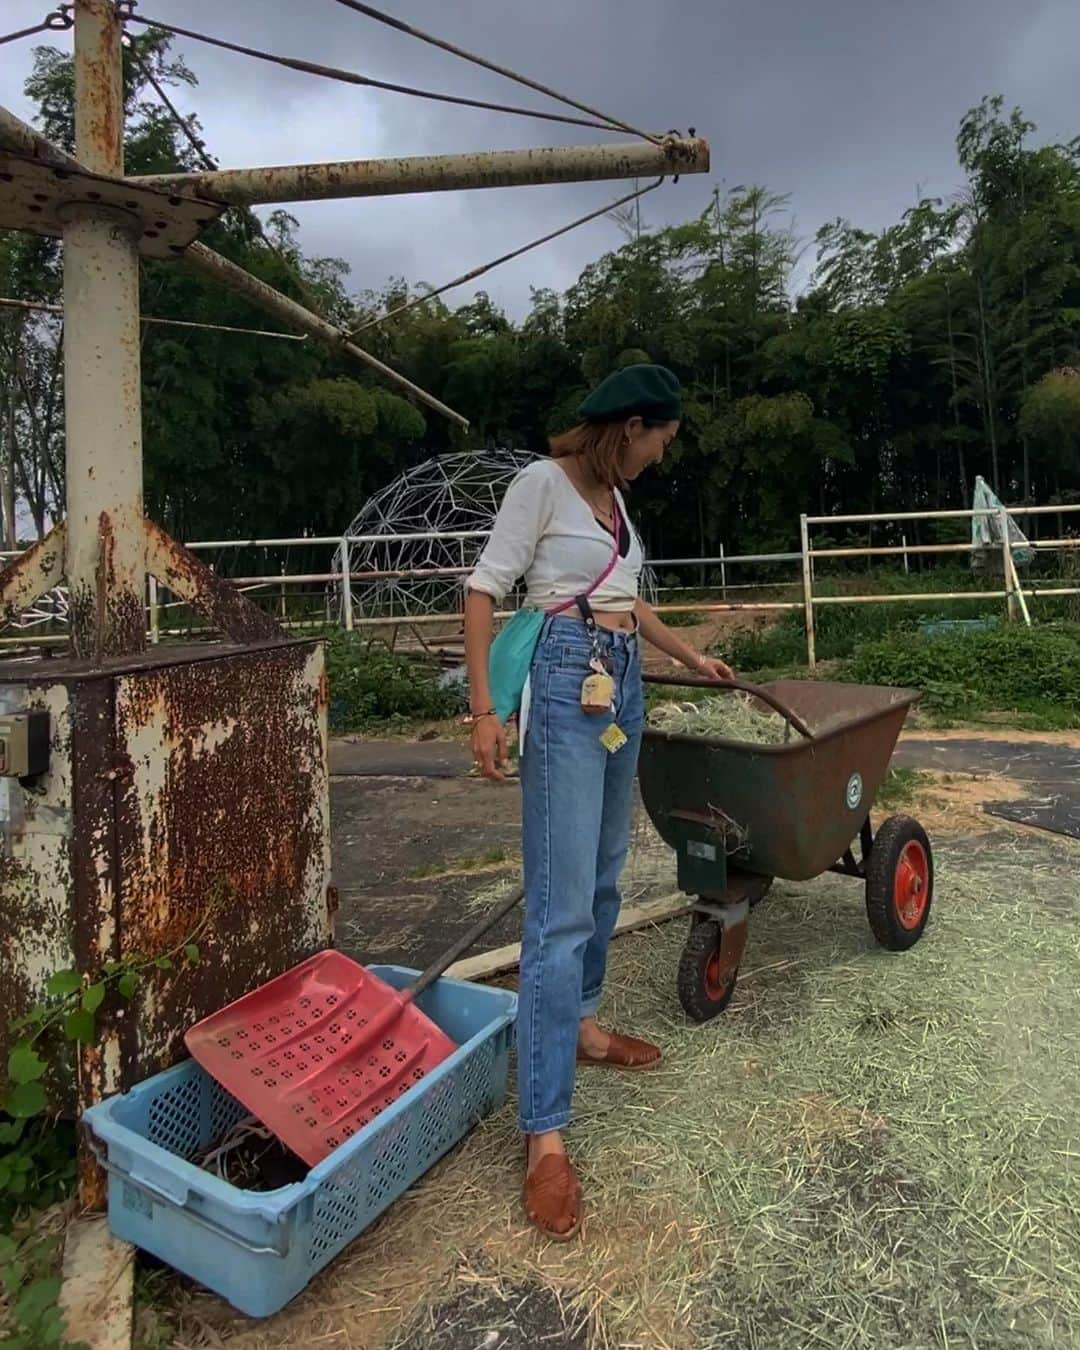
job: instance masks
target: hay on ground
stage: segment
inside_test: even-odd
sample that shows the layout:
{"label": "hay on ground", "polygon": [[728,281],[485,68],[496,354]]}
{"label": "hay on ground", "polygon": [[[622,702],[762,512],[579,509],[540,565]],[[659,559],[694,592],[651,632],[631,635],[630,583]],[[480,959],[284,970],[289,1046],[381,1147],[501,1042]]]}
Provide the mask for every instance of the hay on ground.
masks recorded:
{"label": "hay on ground", "polygon": [[612,946],[605,1016],[614,1024],[655,1039],[666,1051],[660,1067],[641,1075],[581,1071],[569,1144],[585,1185],[586,1223],[580,1243],[543,1243],[520,1213],[521,1155],[512,1101],[486,1122],[277,1317],[253,1324],[207,1296],[188,1290],[174,1307],[175,1344],[262,1350],[295,1345],[384,1350],[429,1321],[426,1310],[481,1281],[505,1290],[540,1285],[553,1291],[574,1327],[584,1322],[592,1348],[803,1350],[818,1345],[856,1350],[975,1346],[1006,1350],[1080,1344],[1080,1125],[1080,1022],[1074,1017],[1080,944],[1075,876],[1080,850],[1013,835],[979,835],[938,846],[937,892],[926,938],[906,955],[883,952],[870,938],[858,883],[832,874],[800,885],[779,883],[754,914],[742,975],[729,1009],[711,1025],[691,1026],[677,1005],[674,976],[685,930],[676,924],[627,936]]}

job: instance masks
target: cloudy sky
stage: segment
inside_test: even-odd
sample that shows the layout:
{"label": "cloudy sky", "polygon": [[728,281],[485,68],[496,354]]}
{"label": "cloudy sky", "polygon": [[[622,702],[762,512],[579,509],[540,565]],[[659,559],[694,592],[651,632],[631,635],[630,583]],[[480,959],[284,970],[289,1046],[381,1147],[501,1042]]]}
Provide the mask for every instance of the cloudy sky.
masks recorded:
{"label": "cloudy sky", "polygon": [[[959,118],[985,93],[1003,93],[1008,104],[1020,104],[1048,139],[1080,135],[1080,89],[1075,72],[1080,43],[1080,0],[667,0],[539,0],[382,0],[399,16],[639,125],[661,129],[695,127],[712,142],[713,178],[687,178],[648,197],[646,218],[655,225],[685,218],[701,210],[714,184],[762,183],[789,196],[799,237],[810,239],[819,224],[841,214],[870,229],[890,223],[920,194],[949,195],[959,180],[952,147]],[[615,140],[601,133],[433,104],[315,79],[181,39],[177,44],[201,83],[175,95],[182,108],[198,110],[212,154],[227,167]],[[318,203],[295,206],[306,251],[339,255],[351,264],[353,287],[379,286],[391,274],[438,284],[619,195],[621,184],[605,183]],[[404,83],[531,106],[550,106],[537,96],[324,0],[142,0],[146,14],[236,41]],[[527,308],[530,286],[568,286],[585,263],[619,242],[617,228],[605,218],[496,271],[480,283],[515,315]],[[0,103],[29,116],[21,85],[30,67],[30,41],[0,48]],[[0,33],[42,18],[47,0],[0,0]]]}

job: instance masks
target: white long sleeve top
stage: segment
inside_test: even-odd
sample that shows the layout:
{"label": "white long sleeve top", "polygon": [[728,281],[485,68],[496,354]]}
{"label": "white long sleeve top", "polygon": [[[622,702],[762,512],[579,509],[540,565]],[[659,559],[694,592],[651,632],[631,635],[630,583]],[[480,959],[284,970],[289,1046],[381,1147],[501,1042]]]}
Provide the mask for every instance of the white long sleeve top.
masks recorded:
{"label": "white long sleeve top", "polygon": [[[609,564],[614,541],[556,460],[548,458],[533,461],[520,471],[507,490],[488,540],[467,587],[490,595],[499,605],[520,577],[526,581],[526,606],[548,609],[587,591]],[[621,493],[616,488],[617,503],[629,530],[630,540],[626,556],[618,556],[611,572],[589,598],[594,610],[617,612],[631,611],[638,594],[644,553],[636,532],[630,524]]]}

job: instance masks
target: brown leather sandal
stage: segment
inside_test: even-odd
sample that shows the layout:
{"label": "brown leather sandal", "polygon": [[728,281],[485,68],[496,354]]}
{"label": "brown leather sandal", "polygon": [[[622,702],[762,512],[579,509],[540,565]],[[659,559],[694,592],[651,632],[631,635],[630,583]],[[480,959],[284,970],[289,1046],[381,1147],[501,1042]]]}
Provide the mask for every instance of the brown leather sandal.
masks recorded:
{"label": "brown leather sandal", "polygon": [[526,1173],[523,1189],[523,1201],[527,1216],[545,1237],[558,1242],[571,1241],[578,1233],[582,1224],[582,1190],[573,1166],[566,1154],[550,1154],[542,1157],[530,1172],[528,1165],[528,1144],[526,1140]]}
{"label": "brown leather sandal", "polygon": [[609,1032],[609,1044],[604,1055],[598,1056],[587,1053],[579,1045],[576,1058],[578,1064],[602,1065],[627,1070],[640,1070],[653,1067],[659,1063],[662,1057],[660,1048],[642,1039]]}

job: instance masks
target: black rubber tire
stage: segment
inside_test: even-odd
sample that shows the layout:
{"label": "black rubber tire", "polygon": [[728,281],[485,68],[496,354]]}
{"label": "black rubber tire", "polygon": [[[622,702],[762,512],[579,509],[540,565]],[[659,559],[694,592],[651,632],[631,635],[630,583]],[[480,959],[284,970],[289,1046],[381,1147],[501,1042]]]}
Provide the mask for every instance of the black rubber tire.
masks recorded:
{"label": "black rubber tire", "polygon": [[[866,884],[866,906],[869,923],[876,939],[884,947],[893,951],[907,951],[919,941],[929,920],[933,897],[934,872],[932,851],[928,835],[916,819],[905,816],[894,816],[886,819],[876,832],[867,865]],[[895,883],[897,869],[905,850],[913,843],[918,845],[926,857],[926,901],[916,926],[907,926],[902,922],[896,908]]]}
{"label": "black rubber tire", "polygon": [[733,973],[727,986],[718,998],[710,993],[707,969],[721,942],[722,929],[718,920],[706,919],[692,925],[680,958],[677,976],[677,992],[682,1007],[691,1019],[699,1023],[707,1021],[721,1013],[729,1003],[736,985],[738,970]]}

